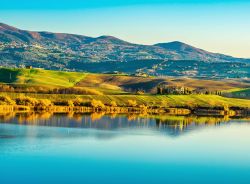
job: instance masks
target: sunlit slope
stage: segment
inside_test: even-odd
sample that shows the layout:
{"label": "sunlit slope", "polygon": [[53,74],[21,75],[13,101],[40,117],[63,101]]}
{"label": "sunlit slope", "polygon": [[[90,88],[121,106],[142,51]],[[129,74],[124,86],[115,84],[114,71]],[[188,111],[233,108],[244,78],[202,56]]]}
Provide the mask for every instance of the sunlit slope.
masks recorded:
{"label": "sunlit slope", "polygon": [[71,87],[84,78],[86,75],[85,73],[71,72],[65,72],[48,70],[36,69],[11,69],[1,68],[0,71],[0,82],[5,83],[17,84],[32,85],[37,85],[49,87]]}
{"label": "sunlit slope", "polygon": [[[22,86],[23,87],[43,87],[44,89],[55,88],[66,88],[70,87],[79,88],[86,91],[87,94],[123,94],[124,92],[120,87],[115,85],[109,84],[104,83],[99,85],[93,81],[96,79],[92,76],[98,76],[98,74],[93,75],[91,74],[80,72],[74,72],[58,71],[38,69],[18,69],[0,68],[0,83]],[[84,80],[87,83],[84,85],[78,85],[79,82]]]}
{"label": "sunlit slope", "polygon": [[250,88],[250,83],[242,82],[236,79],[232,80],[206,80],[202,79],[182,78],[177,78],[169,77],[165,78],[151,77],[141,77],[121,75],[101,74],[88,74],[84,79],[77,83],[77,86],[86,87],[97,87],[101,88],[105,86],[109,86],[109,88],[114,90],[121,89],[128,91],[135,91],[138,89],[144,90],[147,92],[155,93],[157,85],[164,83],[165,85],[182,86],[187,87],[191,89],[204,89],[214,91],[224,91],[238,89]]}
{"label": "sunlit slope", "polygon": [[[109,95],[131,93],[135,94],[136,90],[144,90],[148,94],[156,94],[156,87],[160,84],[164,84],[170,86],[182,86],[187,87],[191,89],[203,89],[211,91],[217,91],[228,92],[232,93],[241,90],[250,89],[250,82],[244,82],[238,80],[240,79],[220,80],[210,80],[187,78],[177,78],[169,77],[165,78],[155,77],[142,77],[125,75],[105,74],[98,74],[78,72],[73,72],[57,71],[37,69],[18,69],[0,68],[0,83],[14,84],[31,87],[36,86],[47,88],[63,87],[64,88],[71,87],[75,87],[88,90],[91,90],[91,94],[93,94],[92,92],[99,92],[94,94],[105,94]],[[234,96],[237,97],[241,97],[240,95]]]}
{"label": "sunlit slope", "polygon": [[[112,101],[116,101],[118,105],[123,105],[127,104],[128,100],[131,99],[135,100],[140,104],[154,105],[157,106],[166,105],[175,107],[180,106],[187,106],[185,105],[194,106],[210,107],[217,106],[224,106],[225,104],[231,106],[246,107],[250,107],[250,100],[238,99],[227,98],[219,96],[213,95],[166,95],[168,96],[160,95],[156,95],[158,96],[152,95],[105,95],[103,96],[88,96],[87,98],[92,99],[98,99],[104,102],[105,103],[109,103]],[[84,97],[85,99],[87,97],[85,95]]]}

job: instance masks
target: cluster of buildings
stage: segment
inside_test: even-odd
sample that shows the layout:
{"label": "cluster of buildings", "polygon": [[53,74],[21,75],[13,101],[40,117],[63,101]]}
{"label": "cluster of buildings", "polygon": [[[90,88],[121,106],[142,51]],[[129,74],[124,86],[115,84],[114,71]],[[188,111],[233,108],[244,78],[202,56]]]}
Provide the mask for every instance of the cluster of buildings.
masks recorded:
{"label": "cluster of buildings", "polygon": [[220,95],[223,93],[220,91],[212,91],[204,88],[200,88],[192,89],[182,86],[180,86],[176,85],[176,86],[163,83],[157,86],[157,94],[164,95],[182,95],[199,94],[203,94],[207,95],[212,94],[216,95]]}

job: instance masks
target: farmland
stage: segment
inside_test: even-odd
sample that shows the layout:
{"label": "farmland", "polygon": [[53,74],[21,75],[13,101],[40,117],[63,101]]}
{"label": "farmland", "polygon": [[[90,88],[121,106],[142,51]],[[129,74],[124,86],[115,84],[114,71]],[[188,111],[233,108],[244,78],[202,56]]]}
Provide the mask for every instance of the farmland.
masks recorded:
{"label": "farmland", "polygon": [[[38,99],[47,99],[53,102],[72,100],[79,98],[84,102],[89,102],[94,99],[100,101],[105,104],[109,104],[114,100],[118,106],[126,106],[129,100],[135,100],[138,105],[143,104],[149,106],[188,107],[220,107],[226,105],[240,107],[250,107],[250,101],[245,99],[229,98],[216,95],[190,94],[192,95],[156,95],[156,87],[160,84],[175,85],[184,86],[193,89],[199,88],[203,89],[207,89],[211,91],[218,90],[225,92],[227,94],[234,94],[234,97],[240,97],[239,92],[249,94],[250,83],[246,81],[232,80],[206,80],[186,78],[174,78],[145,77],[111,74],[98,74],[78,72],[70,72],[54,71],[39,69],[16,69],[0,68],[0,83],[14,88],[12,92],[6,91],[0,92],[0,95],[4,96],[8,96],[13,99],[20,97],[26,96]],[[17,87],[22,86],[24,91],[17,91]],[[37,87],[46,89],[41,92],[35,88]],[[145,92],[141,94],[136,93],[137,90],[142,90]],[[55,94],[53,89],[57,89]]]}

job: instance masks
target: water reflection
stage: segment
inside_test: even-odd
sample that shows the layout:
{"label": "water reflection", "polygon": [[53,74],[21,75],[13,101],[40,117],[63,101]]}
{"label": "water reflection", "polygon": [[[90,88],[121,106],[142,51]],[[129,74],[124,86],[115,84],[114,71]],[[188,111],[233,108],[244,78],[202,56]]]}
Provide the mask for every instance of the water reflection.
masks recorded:
{"label": "water reflection", "polygon": [[[136,130],[141,129],[160,132],[166,135],[173,136],[177,136],[202,128],[210,126],[218,126],[241,122],[244,123],[250,123],[250,119],[247,118],[234,120],[229,117],[220,116],[216,117],[208,117],[186,116],[153,115],[143,114],[134,114],[124,115],[112,114],[106,115],[103,113],[94,113],[90,114],[76,113],[55,113],[43,112],[17,113],[11,112],[13,113],[0,114],[0,123],[27,125],[49,126],[54,127],[79,128],[91,129],[110,130],[125,130],[123,129]],[[4,138],[3,134],[0,138]]]}
{"label": "water reflection", "polygon": [[209,117],[154,115],[138,115],[132,114],[128,115],[82,114],[77,113],[59,114],[42,112],[38,113],[8,113],[0,115],[0,183],[35,183],[78,183],[122,183],[221,183],[249,183],[250,157],[249,159],[250,122],[247,118],[243,119],[232,119],[228,117]]}

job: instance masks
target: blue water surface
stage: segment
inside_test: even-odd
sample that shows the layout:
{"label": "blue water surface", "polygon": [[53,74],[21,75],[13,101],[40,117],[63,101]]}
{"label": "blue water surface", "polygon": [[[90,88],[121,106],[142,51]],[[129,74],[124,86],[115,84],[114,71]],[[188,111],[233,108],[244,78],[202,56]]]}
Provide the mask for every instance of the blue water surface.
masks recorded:
{"label": "blue water surface", "polygon": [[112,117],[104,116],[96,120],[91,119],[90,115],[85,115],[77,119],[60,115],[43,119],[21,120],[16,117],[7,120],[1,119],[0,128],[0,184],[19,183],[29,184],[64,183],[132,183],[250,183],[250,123],[246,120],[231,120],[210,125],[205,123],[201,125],[194,123],[189,124],[184,128],[178,124],[163,124],[153,118],[135,118],[131,120],[125,116]]}

